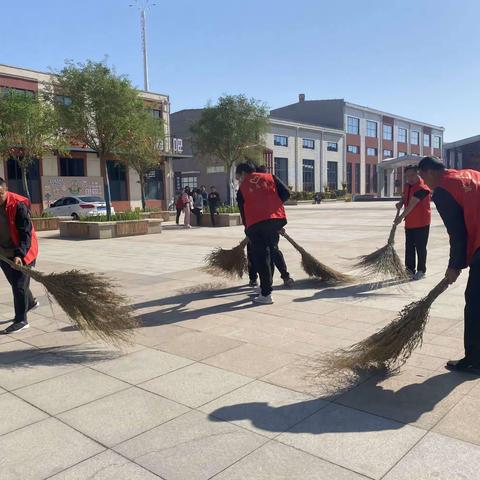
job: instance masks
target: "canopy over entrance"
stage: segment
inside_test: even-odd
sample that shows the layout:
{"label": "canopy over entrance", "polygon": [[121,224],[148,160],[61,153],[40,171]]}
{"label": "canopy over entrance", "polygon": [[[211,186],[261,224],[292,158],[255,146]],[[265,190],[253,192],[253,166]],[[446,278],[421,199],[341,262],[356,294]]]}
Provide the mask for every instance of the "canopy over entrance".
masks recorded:
{"label": "canopy over entrance", "polygon": [[383,197],[391,197],[396,196],[396,192],[402,191],[401,190],[403,182],[403,175],[396,179],[396,173],[398,170],[410,165],[417,165],[423,157],[418,155],[409,154],[399,157],[394,157],[383,160],[377,166],[377,173],[379,181],[379,194]]}

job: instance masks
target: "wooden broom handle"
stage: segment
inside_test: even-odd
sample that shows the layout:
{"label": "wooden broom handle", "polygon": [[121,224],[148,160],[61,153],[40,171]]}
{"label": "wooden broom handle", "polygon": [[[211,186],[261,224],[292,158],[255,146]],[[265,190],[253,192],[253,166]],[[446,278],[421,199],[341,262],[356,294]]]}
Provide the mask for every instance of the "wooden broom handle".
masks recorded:
{"label": "wooden broom handle", "polygon": [[303,252],[304,250],[301,246],[292,239],[285,231],[286,230],[283,230],[279,232],[285,239],[290,242],[292,246],[300,252]]}
{"label": "wooden broom handle", "polygon": [[398,218],[400,214],[400,211],[401,207],[399,207],[398,209],[397,207],[397,212],[394,221],[394,223],[391,229],[387,244],[392,245],[394,244],[394,239],[397,227],[396,223],[395,222]]}

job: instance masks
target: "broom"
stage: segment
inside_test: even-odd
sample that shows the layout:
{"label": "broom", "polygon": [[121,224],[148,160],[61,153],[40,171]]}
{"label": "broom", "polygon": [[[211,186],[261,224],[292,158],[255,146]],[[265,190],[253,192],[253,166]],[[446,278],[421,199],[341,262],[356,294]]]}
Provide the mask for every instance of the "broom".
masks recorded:
{"label": "broom", "polygon": [[319,363],[317,371],[321,375],[337,376],[348,371],[355,372],[371,369],[379,369],[383,368],[392,369],[405,363],[415,348],[421,344],[424,330],[428,319],[430,308],[435,299],[447,289],[448,285],[447,281],[444,277],[423,299],[411,303],[404,307],[394,320],[380,331],[361,341],[345,349],[340,349],[329,354],[323,355],[318,359]]}
{"label": "broom", "polygon": [[280,233],[301,255],[302,259],[302,266],[304,270],[309,276],[318,278],[329,283],[351,283],[355,280],[348,275],[339,272],[325,265],[316,259],[291,238],[283,229]]}
{"label": "broom", "polygon": [[133,332],[133,328],[137,327],[138,323],[124,297],[115,291],[113,281],[97,273],[83,272],[75,269],[59,273],[52,273],[46,274],[34,269],[18,265],[0,254],[0,260],[8,264],[13,268],[27,275],[45,287],[49,301],[53,298],[78,328],[84,333],[111,343],[119,345],[124,342],[128,343]]}
{"label": "broom", "polygon": [[381,278],[389,277],[394,279],[403,280],[408,280],[408,275],[394,247],[394,240],[397,227],[395,222],[399,216],[401,210],[397,208],[397,213],[386,245],[367,255],[361,256],[357,259],[359,260],[355,265],[355,267],[361,269],[365,275]]}
{"label": "broom", "polygon": [[228,249],[216,248],[209,254],[205,258],[206,265],[205,270],[212,275],[221,275],[234,278],[242,278],[247,269],[247,258],[245,254],[245,248],[248,242],[248,238],[246,237],[237,246],[232,249]]}

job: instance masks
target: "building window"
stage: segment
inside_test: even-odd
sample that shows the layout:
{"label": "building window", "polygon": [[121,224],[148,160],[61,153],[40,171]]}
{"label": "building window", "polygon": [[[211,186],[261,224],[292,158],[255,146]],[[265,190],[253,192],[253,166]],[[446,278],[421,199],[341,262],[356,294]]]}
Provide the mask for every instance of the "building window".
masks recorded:
{"label": "building window", "polygon": [[315,140],[311,139],[304,138],[303,141],[303,148],[310,149],[314,149],[315,147]]}
{"label": "building window", "polygon": [[[32,203],[42,203],[40,187],[40,175],[39,160],[35,159],[26,169],[27,185],[29,190]],[[23,186],[21,170],[20,166],[16,160],[10,157],[7,162],[7,182],[9,190],[22,196],[26,196]]]}
{"label": "building window", "polygon": [[403,128],[398,128],[398,142],[403,143],[407,143],[407,129]]}
{"label": "building window", "polygon": [[22,94],[26,96],[32,97],[35,96],[35,92],[31,90],[11,87],[0,87],[0,94],[1,96],[5,95],[10,92],[13,92],[18,94]]}
{"label": "building window", "polygon": [[371,165],[367,163],[366,166],[366,193],[370,193],[371,191]]}
{"label": "building window", "polygon": [[331,190],[337,190],[338,188],[338,163],[334,161],[328,161],[327,164],[327,180],[328,188]]}
{"label": "building window", "polygon": [[373,168],[373,192],[376,193],[378,192],[378,184],[377,169],[375,165]]}
{"label": "building window", "polygon": [[150,112],[153,117],[160,120],[161,119],[162,119],[163,114],[162,110],[158,109],[150,109]]}
{"label": "building window", "polygon": [[60,167],[60,176],[81,176],[79,177],[85,176],[85,163],[83,158],[70,158],[72,157],[63,158],[63,157],[59,159]]}
{"label": "building window", "polygon": [[377,157],[378,153],[378,152],[377,148],[368,147],[367,150],[367,156],[372,156]]}
{"label": "building window", "polygon": [[383,153],[383,157],[385,158],[389,158],[393,157],[393,153],[392,150],[386,149],[384,149]]}
{"label": "building window", "polygon": [[419,132],[417,131],[412,131],[411,134],[411,142],[409,142],[413,145],[419,145]]}
{"label": "building window", "polygon": [[225,171],[225,167],[222,165],[217,165],[215,166],[208,166],[206,170],[207,170],[207,174],[224,173]]}
{"label": "building window", "polygon": [[436,149],[440,149],[441,147],[441,137],[439,136],[433,136],[433,147]]}
{"label": "building window", "polygon": [[315,189],[314,160],[307,160],[303,159],[303,191],[310,192],[314,192]]}
{"label": "building window", "polygon": [[384,124],[383,127],[383,139],[386,140],[393,140],[393,126],[388,124]]}
{"label": "building window", "polygon": [[288,145],[288,136],[274,135],[274,145],[277,146],[282,146],[287,147]]}
{"label": "building window", "polygon": [[275,157],[274,160],[274,172],[277,177],[286,185],[288,185],[288,158]]}
{"label": "building window", "polygon": [[160,169],[155,169],[147,174],[145,189],[145,198],[148,200],[164,200],[164,192],[163,171]]}
{"label": "building window", "polygon": [[359,147],[355,145],[348,145],[347,148],[347,152],[355,154],[358,154],[359,152]]}
{"label": "building window", "polygon": [[338,151],[338,143],[334,142],[327,142],[327,151],[339,152]]}
{"label": "building window", "polygon": [[407,155],[407,153],[405,152],[398,152],[398,157],[403,157]]}
{"label": "building window", "polygon": [[347,191],[348,193],[352,193],[352,163],[348,162],[347,165],[346,173],[347,181]]}
{"label": "building window", "polygon": [[187,187],[191,188],[190,189],[190,190],[194,189],[198,187],[198,177],[193,175],[189,176],[189,175],[182,176],[181,172],[176,183],[179,188],[176,189],[183,191]]}
{"label": "building window", "polygon": [[423,133],[423,146],[426,147],[430,147],[430,136],[431,135]]}
{"label": "building window", "polygon": [[128,199],[127,182],[126,178],[127,174],[126,168],[124,164],[118,161],[108,160],[107,165],[108,174],[110,186],[111,198],[112,201],[127,201]]}
{"label": "building window", "polygon": [[370,137],[377,138],[378,134],[378,126],[377,122],[367,120],[367,125],[366,136]]}
{"label": "building window", "polygon": [[71,97],[63,95],[55,95],[55,100],[57,103],[68,107],[69,106],[72,104],[72,100]]}
{"label": "building window", "polygon": [[360,176],[361,166],[358,162],[356,165],[355,163],[355,193],[359,194],[361,190],[360,185]]}
{"label": "building window", "polygon": [[348,116],[347,119],[347,133],[352,134],[359,135],[359,119],[357,118]]}

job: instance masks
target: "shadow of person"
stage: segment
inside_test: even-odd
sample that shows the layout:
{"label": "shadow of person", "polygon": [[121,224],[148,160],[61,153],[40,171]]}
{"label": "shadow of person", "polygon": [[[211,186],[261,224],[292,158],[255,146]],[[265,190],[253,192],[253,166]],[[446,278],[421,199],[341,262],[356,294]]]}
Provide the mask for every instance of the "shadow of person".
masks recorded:
{"label": "shadow of person", "polygon": [[[225,406],[217,409],[209,414],[209,419],[214,422],[248,420],[254,426],[264,431],[281,432],[291,428],[290,433],[308,433],[312,434],[375,431],[397,429],[406,424],[415,422],[424,414],[432,411],[439,402],[450,394],[463,383],[478,378],[472,375],[449,372],[428,378],[425,382],[407,385],[396,391],[384,388],[377,384],[380,378],[374,378],[360,385],[343,395],[312,399],[292,404],[275,407],[266,402],[254,402]],[[371,421],[367,421],[364,415],[346,415],[345,405],[351,406],[358,410],[367,411],[381,416],[379,422],[373,416]],[[339,416],[338,422],[320,421],[316,418],[306,418],[326,407],[328,415]],[[359,401],[354,401],[358,391]],[[384,420],[386,416],[394,421]],[[333,409],[333,401],[338,408]]]}

